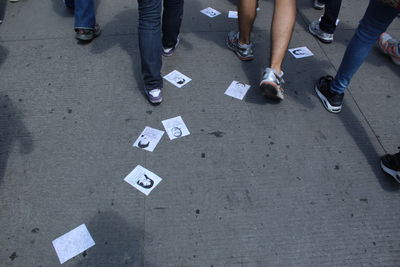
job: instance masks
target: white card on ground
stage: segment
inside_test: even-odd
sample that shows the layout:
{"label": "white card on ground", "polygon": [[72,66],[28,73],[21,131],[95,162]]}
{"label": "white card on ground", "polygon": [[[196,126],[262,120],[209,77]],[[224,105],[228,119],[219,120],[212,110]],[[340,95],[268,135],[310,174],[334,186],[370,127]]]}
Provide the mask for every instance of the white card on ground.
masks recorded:
{"label": "white card on ground", "polygon": [[238,12],[236,11],[229,11],[228,16],[228,18],[238,19]]}
{"label": "white card on ground", "polygon": [[149,127],[145,127],[145,128],[133,145],[134,146],[148,151],[153,152],[155,148],[161,139],[164,133],[164,131],[159,130]]}
{"label": "white card on ground", "polygon": [[149,195],[152,190],[160,183],[162,179],[158,176],[152,172],[146,169],[140,165],[139,165],[124,178],[124,182],[125,181],[146,195]]}
{"label": "white card on ground", "polygon": [[237,81],[233,81],[230,86],[229,86],[225,92],[226,95],[233,97],[240,100],[243,100],[244,97],[250,88],[250,85],[244,84]]}
{"label": "white card on ground", "polygon": [[95,243],[90,234],[85,224],[83,224],[67,233],[52,241],[54,247],[61,264],[83,252],[91,247],[95,245]]}
{"label": "white card on ground", "polygon": [[164,79],[165,79],[179,88],[183,87],[185,85],[191,81],[191,79],[183,74],[176,70],[173,71],[165,76],[164,75]]}
{"label": "white card on ground", "polygon": [[206,8],[200,11],[202,13],[212,18],[217,16],[221,14],[222,13],[210,7],[209,7],[207,8]]}
{"label": "white card on ground", "polygon": [[296,48],[289,49],[289,51],[294,57],[298,59],[301,58],[313,56],[315,55],[306,47],[298,47]]}
{"label": "white card on ground", "polygon": [[183,120],[182,119],[180,115],[171,119],[163,120],[162,123],[170,139],[171,140],[186,136],[190,134],[190,133]]}

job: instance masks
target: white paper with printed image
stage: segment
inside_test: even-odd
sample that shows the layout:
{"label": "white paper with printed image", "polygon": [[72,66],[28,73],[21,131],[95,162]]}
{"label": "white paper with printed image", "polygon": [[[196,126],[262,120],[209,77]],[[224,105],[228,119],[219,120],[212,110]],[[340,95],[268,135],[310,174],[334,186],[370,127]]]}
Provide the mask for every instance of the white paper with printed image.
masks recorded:
{"label": "white paper with printed image", "polygon": [[164,79],[165,79],[171,83],[179,88],[183,87],[185,85],[191,81],[191,79],[183,74],[176,70],[173,71],[165,76],[164,75]]}
{"label": "white paper with printed image", "polygon": [[222,13],[210,7],[209,7],[207,8],[206,8],[200,11],[202,13],[212,18],[217,16],[221,14]]}
{"label": "white paper with printed image", "polygon": [[171,140],[186,136],[190,134],[190,133],[183,120],[181,117],[182,116],[178,116],[173,118],[162,121],[162,123],[170,139]]}
{"label": "white paper with printed image", "polygon": [[296,48],[294,48],[287,50],[297,59],[307,57],[314,56],[314,54],[306,47],[300,47]]}
{"label": "white paper with printed image", "polygon": [[164,133],[164,131],[159,130],[149,127],[145,127],[145,128],[134,143],[133,146],[152,152],[153,152],[155,148],[161,139]]}
{"label": "white paper with printed image", "polygon": [[240,100],[243,100],[244,97],[250,88],[250,85],[245,84],[234,80],[225,92],[226,95],[233,97]]}
{"label": "white paper with printed image", "polygon": [[238,12],[236,11],[229,11],[228,16],[228,18],[238,19]]}
{"label": "white paper with printed image", "polygon": [[125,181],[134,187],[138,190],[146,195],[149,195],[152,190],[160,183],[162,179],[158,176],[140,165],[139,165],[134,168],[124,179],[124,181]]}
{"label": "white paper with printed image", "polygon": [[95,245],[95,243],[90,234],[85,224],[83,224],[67,233],[52,241],[54,247],[61,264],[78,255],[91,247]]}

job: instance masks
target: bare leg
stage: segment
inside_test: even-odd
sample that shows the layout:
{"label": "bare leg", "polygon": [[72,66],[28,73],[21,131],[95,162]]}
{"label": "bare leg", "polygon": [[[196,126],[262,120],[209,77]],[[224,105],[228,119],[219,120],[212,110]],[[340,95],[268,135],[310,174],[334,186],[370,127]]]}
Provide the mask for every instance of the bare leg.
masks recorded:
{"label": "bare leg", "polygon": [[239,42],[243,44],[249,44],[250,42],[250,36],[257,12],[256,13],[257,4],[257,0],[240,0],[239,2],[238,9],[238,13],[239,33],[240,31],[239,38]]}
{"label": "bare leg", "polygon": [[271,68],[275,69],[279,74],[281,71],[281,65],[282,63],[291,38],[295,22],[296,14],[296,0],[275,0],[273,20],[272,22],[271,43]]}

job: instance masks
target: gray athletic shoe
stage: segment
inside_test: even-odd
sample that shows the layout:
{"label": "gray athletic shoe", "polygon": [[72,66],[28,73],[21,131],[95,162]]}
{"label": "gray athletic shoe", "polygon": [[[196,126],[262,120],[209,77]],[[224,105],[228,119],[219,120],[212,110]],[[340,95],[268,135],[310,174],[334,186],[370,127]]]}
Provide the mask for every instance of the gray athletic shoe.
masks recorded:
{"label": "gray athletic shoe", "polygon": [[309,32],[320,40],[321,42],[326,43],[331,43],[333,40],[333,34],[327,33],[321,30],[319,26],[319,21],[313,21],[309,26]]}
{"label": "gray athletic shoe", "polygon": [[266,68],[263,74],[263,77],[261,82],[260,83],[260,89],[262,90],[264,95],[268,98],[275,100],[281,100],[285,99],[283,94],[284,90],[281,85],[284,83],[283,77],[283,73],[282,71],[278,74],[274,69],[270,68]]}
{"label": "gray athletic shoe", "polygon": [[319,0],[314,0],[313,7],[318,10],[322,10],[325,6],[325,3],[323,1]]}
{"label": "gray athletic shoe", "polygon": [[233,31],[228,33],[228,38],[227,36],[226,44],[230,50],[232,50],[237,55],[239,59],[245,61],[252,60],[254,59],[254,55],[252,49],[253,44],[252,43],[248,44],[240,44],[239,41],[239,32],[235,32]]}

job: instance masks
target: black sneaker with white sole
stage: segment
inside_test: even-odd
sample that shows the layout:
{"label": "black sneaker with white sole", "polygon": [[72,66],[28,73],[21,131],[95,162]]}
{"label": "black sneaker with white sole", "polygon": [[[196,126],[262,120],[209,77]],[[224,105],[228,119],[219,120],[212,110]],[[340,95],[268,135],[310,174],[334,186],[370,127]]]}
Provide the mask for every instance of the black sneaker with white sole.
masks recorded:
{"label": "black sneaker with white sole", "polygon": [[326,109],[330,112],[334,113],[338,113],[341,111],[344,94],[344,93],[339,94],[331,90],[330,89],[330,85],[333,80],[333,77],[329,75],[325,76],[324,76],[319,79],[315,86],[315,90],[322,103]]}
{"label": "black sneaker with white sole", "polygon": [[390,154],[384,155],[381,159],[381,166],[382,170],[393,177],[396,181],[400,183],[400,152],[396,153],[398,154]]}

